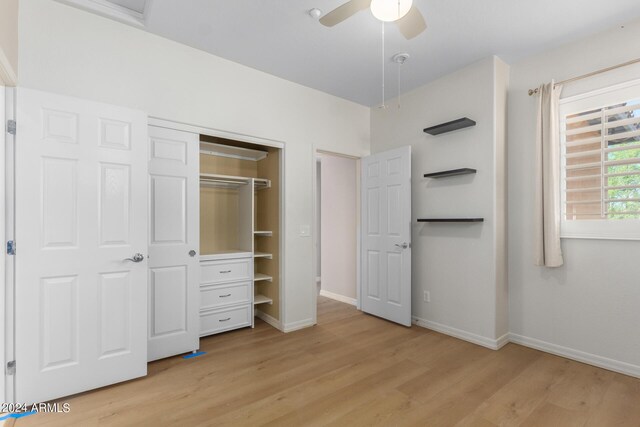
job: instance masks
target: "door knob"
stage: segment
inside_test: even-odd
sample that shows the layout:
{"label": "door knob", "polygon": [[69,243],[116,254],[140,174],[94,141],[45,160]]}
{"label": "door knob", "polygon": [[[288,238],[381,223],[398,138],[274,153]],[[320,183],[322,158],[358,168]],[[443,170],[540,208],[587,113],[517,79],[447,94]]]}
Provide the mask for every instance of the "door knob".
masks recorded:
{"label": "door knob", "polygon": [[190,257],[195,257],[196,253],[196,251],[194,250],[190,250],[188,254],[189,254]]}
{"label": "door knob", "polygon": [[137,263],[142,262],[144,259],[144,255],[141,254],[141,253],[137,253],[131,258],[125,258],[124,261],[129,261]]}
{"label": "door knob", "polygon": [[395,244],[395,246],[400,248],[403,249],[407,249],[409,246],[409,244],[405,242],[401,243],[403,244]]}

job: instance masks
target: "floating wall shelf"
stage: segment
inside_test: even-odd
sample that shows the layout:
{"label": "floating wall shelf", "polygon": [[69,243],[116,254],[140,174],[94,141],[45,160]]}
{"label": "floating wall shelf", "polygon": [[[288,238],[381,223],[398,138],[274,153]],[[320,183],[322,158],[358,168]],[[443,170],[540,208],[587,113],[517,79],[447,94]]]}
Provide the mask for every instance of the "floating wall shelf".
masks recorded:
{"label": "floating wall shelf", "polygon": [[424,178],[440,178],[456,176],[463,175],[474,174],[478,171],[476,169],[466,168],[459,168],[461,169],[456,169],[438,172],[426,174],[424,174]]}
{"label": "floating wall shelf", "polygon": [[430,127],[424,129],[424,132],[433,135],[438,135],[456,130],[462,129],[468,127],[475,126],[477,122],[465,117],[460,119],[455,120]]}
{"label": "floating wall shelf", "polygon": [[455,223],[473,223],[484,222],[484,218],[421,218],[416,221],[421,222],[429,222],[444,223],[448,222]]}

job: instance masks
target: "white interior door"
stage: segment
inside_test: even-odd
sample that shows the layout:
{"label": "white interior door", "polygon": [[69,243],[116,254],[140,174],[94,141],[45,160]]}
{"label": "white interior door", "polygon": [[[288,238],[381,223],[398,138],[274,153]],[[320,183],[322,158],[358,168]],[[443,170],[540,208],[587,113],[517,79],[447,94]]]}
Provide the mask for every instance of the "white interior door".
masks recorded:
{"label": "white interior door", "polygon": [[16,402],[45,401],[146,375],[147,347],[147,262],[145,256],[147,244],[147,118],[143,112],[25,89],[18,89],[17,108],[15,233],[17,250],[15,260]]}
{"label": "white interior door", "polygon": [[363,311],[406,326],[411,326],[411,147],[407,146],[362,158],[361,170],[362,206],[362,243],[361,247],[362,277],[360,297]]}
{"label": "white interior door", "polygon": [[150,152],[149,175],[150,206],[149,235],[149,360],[154,360],[199,349],[199,264],[199,139],[198,134],[151,126],[149,130],[149,148]]}

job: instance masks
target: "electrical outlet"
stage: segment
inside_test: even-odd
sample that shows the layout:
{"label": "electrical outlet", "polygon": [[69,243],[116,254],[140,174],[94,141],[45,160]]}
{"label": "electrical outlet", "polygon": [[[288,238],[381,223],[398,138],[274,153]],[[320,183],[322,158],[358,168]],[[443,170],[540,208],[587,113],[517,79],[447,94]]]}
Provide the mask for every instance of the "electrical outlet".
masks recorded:
{"label": "electrical outlet", "polygon": [[424,291],[424,298],[423,296],[424,302],[429,303],[431,302],[430,296],[430,292],[428,291]]}

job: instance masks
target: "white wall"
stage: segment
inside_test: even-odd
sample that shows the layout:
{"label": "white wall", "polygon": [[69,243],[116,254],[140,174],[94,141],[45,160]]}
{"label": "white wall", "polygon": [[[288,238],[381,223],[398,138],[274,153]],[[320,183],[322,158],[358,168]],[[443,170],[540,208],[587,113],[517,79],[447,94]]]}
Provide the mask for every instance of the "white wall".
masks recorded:
{"label": "white wall", "polygon": [[349,299],[356,299],[357,220],[357,201],[359,197],[359,192],[357,186],[357,159],[319,154],[321,161],[321,222],[320,226],[321,232],[321,290]]}
{"label": "white wall", "polygon": [[[510,329],[521,341],[612,368],[640,375],[640,264],[640,241],[587,240],[563,239],[565,266],[554,269],[534,266],[533,243],[534,148],[535,134],[536,98],[527,96],[527,90],[554,79],[558,81],[631,60],[640,56],[640,21],[547,52],[525,60],[512,66],[508,116],[509,248]],[[640,77],[640,64],[564,86],[562,97],[569,96]]]}
{"label": "white wall", "polygon": [[[507,81],[505,67],[497,58],[488,58],[403,95],[399,110],[391,100],[386,110],[372,109],[371,118],[372,153],[410,144],[413,152],[412,167],[413,264],[412,279],[413,316],[420,319],[420,324],[453,334],[494,348],[506,331],[506,280],[499,285],[499,275],[505,276],[504,267],[497,259],[498,246],[503,244],[504,216],[496,213],[499,191],[498,179],[503,179],[496,166],[500,159],[496,150],[503,149],[504,139],[498,145],[496,116],[499,108],[504,111],[503,100]],[[424,134],[423,128],[456,119],[467,116],[478,123],[475,127],[438,136]],[[414,222],[419,217],[485,217],[483,224],[427,224]],[[478,174],[437,180],[423,178],[422,174],[464,167],[476,168]],[[423,301],[423,291],[430,291],[431,303]]]}
{"label": "white wall", "polygon": [[313,225],[313,165],[315,148],[359,156],[369,152],[369,109],[364,107],[284,80],[133,28],[48,0],[20,0],[19,22],[20,50],[19,65],[21,86],[141,109],[156,117],[286,142],[285,171],[286,175],[285,196],[286,205],[284,238],[286,255],[284,320],[288,329],[303,326],[312,322],[315,281],[315,273],[309,260],[312,256],[312,238],[300,236],[300,225]]}
{"label": "white wall", "polygon": [[18,0],[2,0],[0,3],[0,83],[15,85],[16,81],[18,62]]}

